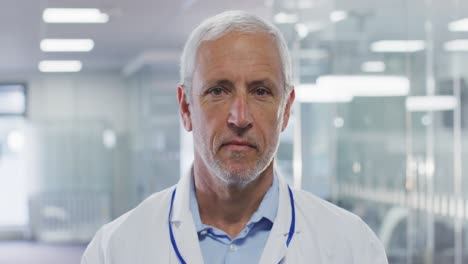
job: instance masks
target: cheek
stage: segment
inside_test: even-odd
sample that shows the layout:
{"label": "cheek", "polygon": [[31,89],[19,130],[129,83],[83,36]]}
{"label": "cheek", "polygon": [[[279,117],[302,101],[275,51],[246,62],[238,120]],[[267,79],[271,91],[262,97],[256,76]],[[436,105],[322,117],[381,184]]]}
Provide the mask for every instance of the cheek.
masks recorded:
{"label": "cheek", "polygon": [[268,123],[270,126],[274,126],[280,122],[282,112],[280,109],[279,105],[275,102],[276,103],[272,103],[265,105],[266,104],[256,106],[254,110],[255,113],[259,113],[259,116],[261,116],[260,120],[264,122],[264,123]]}
{"label": "cheek", "polygon": [[204,109],[201,112],[198,108],[196,112],[192,118],[192,125],[194,129],[201,138],[199,140],[206,142],[211,142],[221,128],[222,116],[220,111],[216,109]]}
{"label": "cheek", "polygon": [[277,136],[281,130],[281,122],[282,116],[279,109],[267,109],[266,110],[264,106],[263,109],[259,110],[256,120],[256,124],[262,132],[265,141],[269,141],[270,142],[276,139]]}

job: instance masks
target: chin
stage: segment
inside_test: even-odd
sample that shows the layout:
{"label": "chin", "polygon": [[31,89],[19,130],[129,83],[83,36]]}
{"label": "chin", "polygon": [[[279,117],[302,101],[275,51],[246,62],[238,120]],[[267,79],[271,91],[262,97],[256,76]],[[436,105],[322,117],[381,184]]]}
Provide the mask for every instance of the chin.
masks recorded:
{"label": "chin", "polygon": [[214,166],[215,168],[215,175],[223,182],[227,185],[243,187],[256,180],[261,174],[264,170],[264,168],[260,167],[256,164],[249,164],[248,163],[246,167],[246,162],[241,163],[237,163],[234,165],[226,165],[220,162]]}
{"label": "chin", "polygon": [[[233,186],[244,187],[258,178],[258,175],[253,174],[249,175],[243,175],[235,174],[239,172],[228,172],[223,175],[224,174],[217,174],[217,177],[228,186]],[[229,174],[232,173],[234,174]]]}

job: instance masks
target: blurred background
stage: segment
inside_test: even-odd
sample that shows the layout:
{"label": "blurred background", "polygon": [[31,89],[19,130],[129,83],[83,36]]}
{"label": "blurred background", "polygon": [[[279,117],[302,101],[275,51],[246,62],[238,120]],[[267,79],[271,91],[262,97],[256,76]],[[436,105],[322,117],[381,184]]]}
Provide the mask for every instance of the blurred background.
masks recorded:
{"label": "blurred background", "polygon": [[179,122],[176,97],[180,53],[191,29],[205,18],[229,9],[242,9],[258,15],[277,25],[286,37],[293,59],[297,99],[289,127],[282,135],[277,164],[289,182],[353,212],[363,218],[383,241],[391,264],[425,263],[429,264],[468,263],[468,2],[463,0],[243,0],[230,1],[202,0],[137,0],[0,0],[0,263],[79,263],[80,256],[97,229],[133,207],[151,194],[176,183],[190,165],[192,154],[191,135],[184,132]]}

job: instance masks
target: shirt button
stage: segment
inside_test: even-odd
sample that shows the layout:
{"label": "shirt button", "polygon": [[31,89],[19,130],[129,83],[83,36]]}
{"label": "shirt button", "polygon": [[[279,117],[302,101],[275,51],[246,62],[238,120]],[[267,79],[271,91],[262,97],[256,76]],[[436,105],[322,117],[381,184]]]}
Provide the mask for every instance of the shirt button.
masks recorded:
{"label": "shirt button", "polygon": [[204,230],[200,232],[200,235],[204,236],[207,235],[207,231],[205,230]]}
{"label": "shirt button", "polygon": [[231,244],[229,248],[231,252],[236,252],[237,250],[237,246],[233,244]]}

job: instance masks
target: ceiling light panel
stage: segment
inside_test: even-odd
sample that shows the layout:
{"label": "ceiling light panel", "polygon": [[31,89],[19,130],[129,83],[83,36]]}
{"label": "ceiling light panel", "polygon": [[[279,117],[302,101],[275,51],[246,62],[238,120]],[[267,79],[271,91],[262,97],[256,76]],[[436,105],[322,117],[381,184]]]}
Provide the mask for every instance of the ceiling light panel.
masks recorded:
{"label": "ceiling light panel", "polygon": [[43,13],[43,21],[47,23],[107,23],[109,20],[109,15],[100,11],[99,9],[91,8],[46,8]]}
{"label": "ceiling light panel", "polygon": [[52,72],[77,72],[81,71],[82,67],[82,63],[80,61],[74,60],[44,60],[39,63],[38,67],[41,72],[49,73]]}
{"label": "ceiling light panel", "polygon": [[41,50],[45,52],[87,52],[91,51],[94,47],[94,41],[91,39],[45,39],[41,41],[40,46]]}
{"label": "ceiling light panel", "polygon": [[320,89],[332,90],[338,93],[348,93],[354,96],[369,97],[406,96],[409,92],[410,86],[408,78],[401,76],[368,75],[331,75],[327,76],[320,76],[317,80],[317,84]]}
{"label": "ceiling light panel", "polygon": [[468,39],[459,39],[457,40],[448,41],[444,44],[444,48],[446,51],[453,52],[460,52],[458,51],[464,52],[468,52]]}
{"label": "ceiling light panel", "polygon": [[386,66],[384,62],[380,61],[366,61],[368,62],[364,62],[361,66],[361,70],[364,72],[375,73],[380,72],[384,72],[386,68]]}
{"label": "ceiling light panel", "polygon": [[454,96],[411,96],[406,99],[406,107],[407,111],[412,112],[441,111],[452,110],[456,108],[458,104],[457,98]]}
{"label": "ceiling light panel", "polygon": [[331,22],[336,23],[346,19],[348,16],[347,12],[342,10],[336,10],[330,13],[330,21],[333,21]]}
{"label": "ceiling light panel", "polygon": [[298,22],[298,18],[297,14],[294,14],[281,12],[274,16],[274,22],[278,24],[287,24],[296,23]]}
{"label": "ceiling light panel", "polygon": [[464,31],[468,31],[468,18],[464,18],[464,19],[457,20],[450,23],[449,22],[448,29],[451,31],[455,32]]}
{"label": "ceiling light panel", "polygon": [[377,41],[371,44],[371,51],[374,52],[415,52],[419,51],[424,50],[425,46],[425,42],[421,40],[380,40],[382,41]]}
{"label": "ceiling light panel", "polygon": [[300,84],[295,90],[295,94],[297,102],[306,103],[344,103],[349,102],[353,100],[353,96],[351,94],[340,91],[336,91],[329,89],[322,89],[317,86],[313,84]]}
{"label": "ceiling light panel", "polygon": [[295,26],[295,29],[298,35],[301,39],[304,39],[309,34],[309,30],[306,24],[301,23],[297,23]]}

